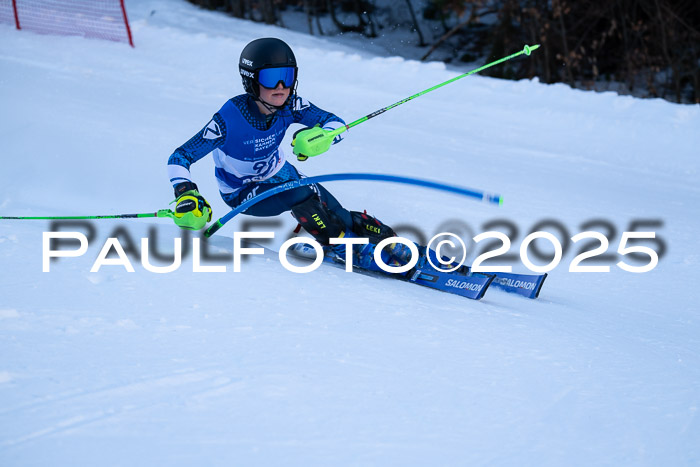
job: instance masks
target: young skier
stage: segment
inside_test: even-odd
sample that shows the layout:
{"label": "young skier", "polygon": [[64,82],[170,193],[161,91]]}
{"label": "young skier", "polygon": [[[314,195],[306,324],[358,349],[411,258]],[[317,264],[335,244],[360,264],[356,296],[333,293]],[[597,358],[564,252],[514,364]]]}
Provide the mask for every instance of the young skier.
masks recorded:
{"label": "young skier", "polygon": [[[250,42],[242,51],[239,62],[239,70],[246,93],[229,99],[205,126],[187,142],[175,150],[168,160],[168,172],[176,196],[175,223],[184,229],[201,230],[211,218],[211,208],[192,180],[189,169],[191,164],[212,153],[216,167],[215,174],[221,197],[233,209],[244,201],[282,184],[303,177],[288,160],[280,145],[288,127],[296,122],[307,127],[295,133],[295,141],[308,135],[318,135],[321,130],[335,130],[346,123],[340,118],[317,107],[296,94],[298,71],[297,61],[290,47],[278,38],[262,38]],[[329,239],[355,236],[368,237],[371,246],[384,239],[396,235],[392,229],[375,218],[364,213],[347,210],[320,184],[297,188],[277,194],[250,207],[243,213],[254,216],[275,216],[289,210],[302,227],[322,245],[329,245]],[[372,248],[355,248],[361,256],[364,251],[365,257],[361,263],[366,266],[373,262],[371,256]],[[338,136],[315,154],[298,154],[298,159],[303,160],[324,152],[330,144],[337,144],[342,138]],[[406,246],[395,244],[386,250],[405,255]],[[338,254],[343,247],[336,247]]]}

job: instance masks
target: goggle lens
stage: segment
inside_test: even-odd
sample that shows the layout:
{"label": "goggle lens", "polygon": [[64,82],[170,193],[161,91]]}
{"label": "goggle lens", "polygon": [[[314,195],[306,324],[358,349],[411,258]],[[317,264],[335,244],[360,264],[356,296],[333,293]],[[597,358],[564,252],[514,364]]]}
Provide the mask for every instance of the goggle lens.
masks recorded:
{"label": "goggle lens", "polygon": [[296,71],[295,67],[281,67],[279,68],[266,68],[258,71],[258,83],[264,87],[270,89],[275,89],[281,81],[286,89],[293,86],[295,79]]}

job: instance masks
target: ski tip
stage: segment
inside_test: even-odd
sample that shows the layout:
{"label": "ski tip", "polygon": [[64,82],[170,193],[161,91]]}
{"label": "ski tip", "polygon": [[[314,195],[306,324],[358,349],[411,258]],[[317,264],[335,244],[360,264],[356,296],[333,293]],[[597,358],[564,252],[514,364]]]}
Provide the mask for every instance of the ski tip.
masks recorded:
{"label": "ski tip", "polygon": [[503,197],[501,197],[503,196],[499,197],[498,204],[500,206],[502,206],[504,201]]}

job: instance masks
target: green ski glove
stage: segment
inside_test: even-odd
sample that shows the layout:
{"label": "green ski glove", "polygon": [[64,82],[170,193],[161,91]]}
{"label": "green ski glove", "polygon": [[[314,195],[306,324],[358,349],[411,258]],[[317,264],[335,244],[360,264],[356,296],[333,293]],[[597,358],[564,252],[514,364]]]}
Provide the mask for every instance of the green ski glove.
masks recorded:
{"label": "green ski glove", "polygon": [[177,199],[173,201],[176,205],[173,215],[174,222],[181,228],[191,230],[200,230],[205,227],[207,222],[211,221],[213,213],[209,204],[202,195],[198,192],[196,184],[189,182],[184,182],[175,186],[175,195]]}
{"label": "green ski glove", "polygon": [[311,128],[307,127],[299,130],[294,134],[292,142],[293,151],[299,161],[305,161],[310,157],[315,157],[327,151],[332,143],[334,138],[331,131],[322,129],[319,124]]}

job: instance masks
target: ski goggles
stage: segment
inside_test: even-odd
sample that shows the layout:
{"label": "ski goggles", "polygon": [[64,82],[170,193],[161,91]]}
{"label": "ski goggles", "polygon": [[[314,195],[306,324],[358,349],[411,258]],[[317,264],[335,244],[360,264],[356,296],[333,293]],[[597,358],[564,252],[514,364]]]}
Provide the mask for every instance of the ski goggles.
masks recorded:
{"label": "ski goggles", "polygon": [[268,89],[275,89],[281,81],[284,88],[291,88],[295,82],[297,69],[296,67],[278,67],[276,68],[266,68],[262,69],[257,72],[257,82],[262,86]]}

